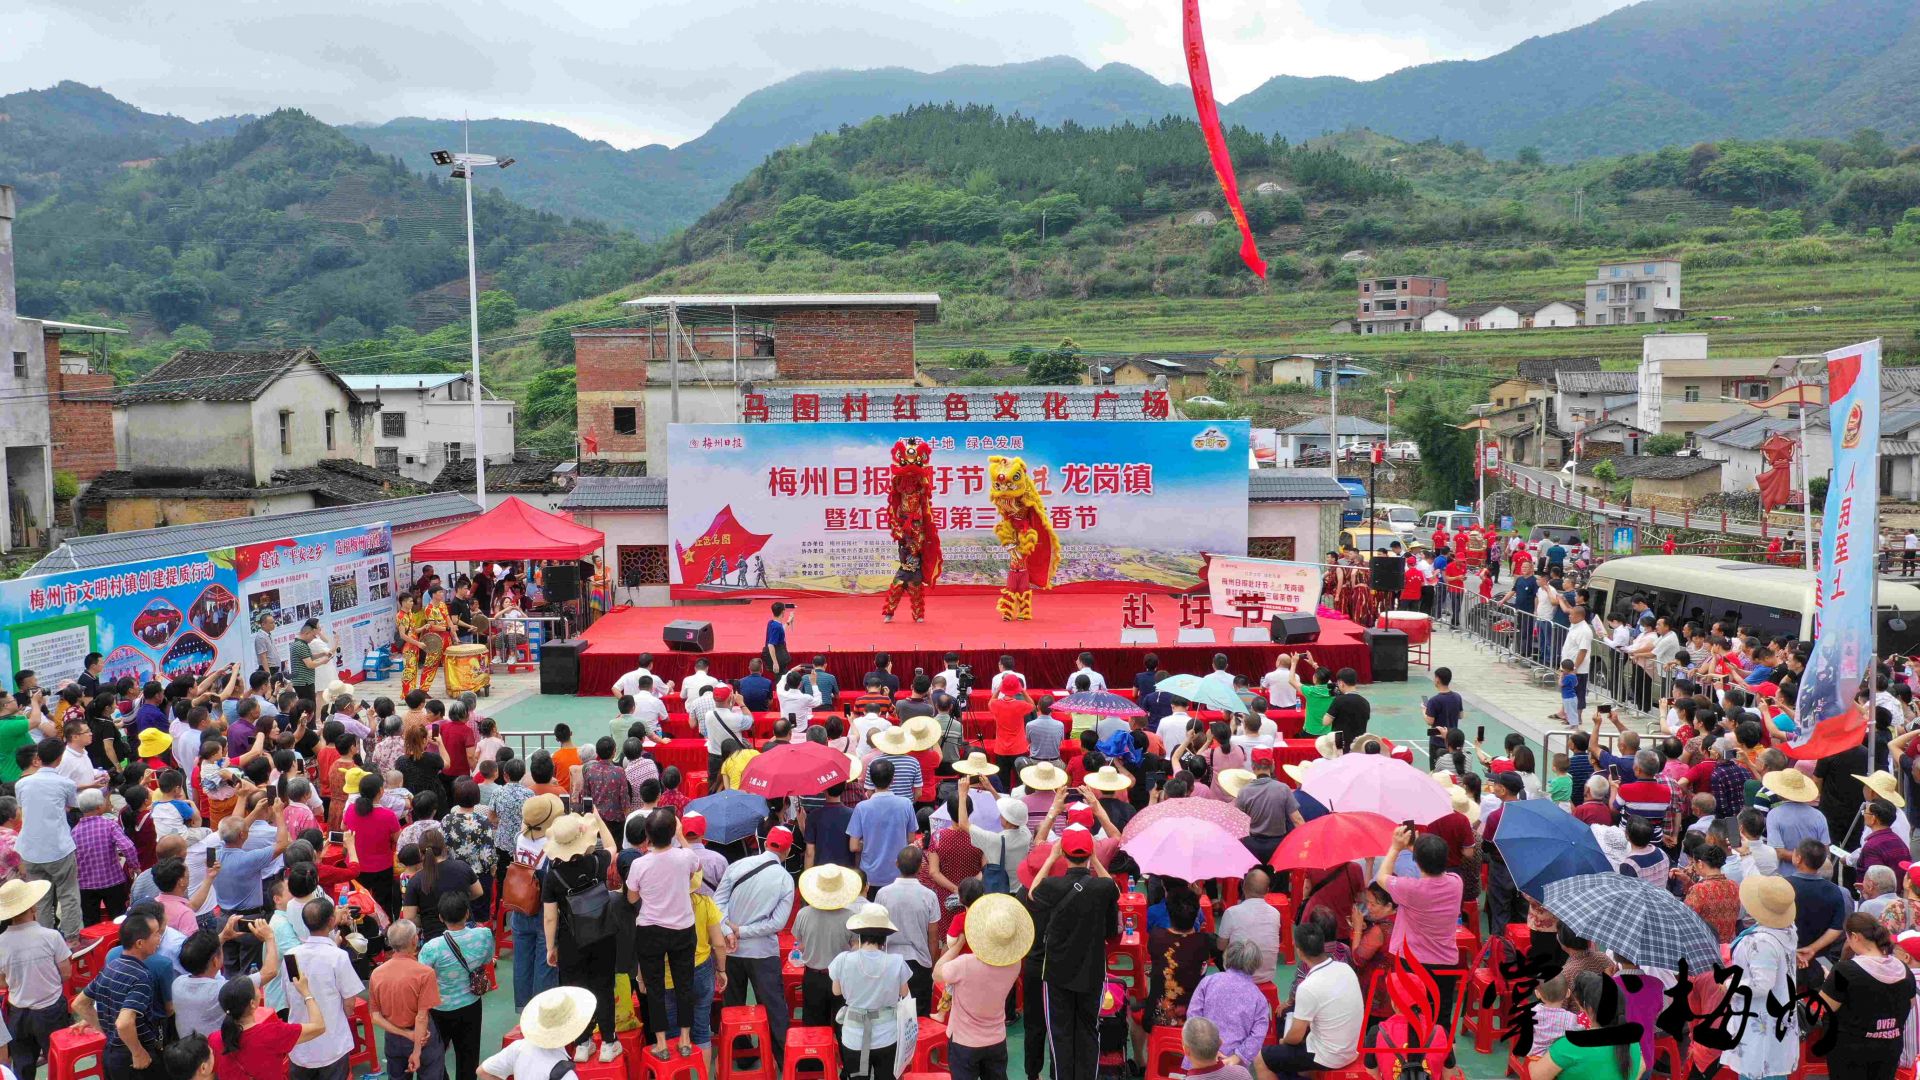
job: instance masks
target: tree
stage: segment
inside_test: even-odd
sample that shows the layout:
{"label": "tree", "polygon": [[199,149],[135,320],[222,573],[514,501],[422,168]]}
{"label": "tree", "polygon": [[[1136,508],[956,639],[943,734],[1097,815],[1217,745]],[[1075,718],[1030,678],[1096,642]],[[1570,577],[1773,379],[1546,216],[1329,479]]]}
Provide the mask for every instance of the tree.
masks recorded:
{"label": "tree", "polygon": [[1650,456],[1673,456],[1686,445],[1684,438],[1680,435],[1672,433],[1663,433],[1649,437],[1643,445],[1643,451]]}
{"label": "tree", "polygon": [[1617,468],[1611,460],[1602,460],[1595,465],[1592,471],[1594,478],[1604,483],[1610,484],[1619,479]]}
{"label": "tree", "polygon": [[1434,505],[1451,506],[1473,499],[1476,489],[1474,466],[1475,440],[1472,434],[1457,427],[1467,419],[1448,410],[1426,393],[1422,393],[1407,404],[1400,427],[1418,444],[1421,455],[1418,475],[1421,499]]}
{"label": "tree", "polygon": [[1077,349],[1061,348],[1034,353],[1026,366],[1027,382],[1032,385],[1078,385],[1085,367],[1077,357]]}
{"label": "tree", "polygon": [[571,419],[576,413],[576,372],[572,366],[547,369],[537,374],[527,384],[523,397],[522,418],[525,425],[536,428]]}
{"label": "tree", "polygon": [[1920,207],[1907,209],[1892,230],[1892,239],[1895,243],[1905,246],[1920,246]]}
{"label": "tree", "polygon": [[549,318],[546,327],[541,330],[537,339],[538,348],[548,360],[560,364],[572,364],[574,360],[574,340],[568,327],[572,321],[565,314],[555,314]]}
{"label": "tree", "polygon": [[1522,166],[1532,168],[1542,166],[1543,160],[1541,151],[1536,146],[1526,146],[1519,149],[1516,155],[1516,162]]}
{"label": "tree", "polygon": [[992,366],[992,360],[989,354],[979,349],[973,349],[964,351],[953,356],[949,362],[954,366],[960,368],[974,370],[986,369]]}
{"label": "tree", "polygon": [[482,334],[494,334],[511,328],[521,315],[515,298],[509,293],[498,290],[488,290],[480,294],[478,301],[479,328]]}

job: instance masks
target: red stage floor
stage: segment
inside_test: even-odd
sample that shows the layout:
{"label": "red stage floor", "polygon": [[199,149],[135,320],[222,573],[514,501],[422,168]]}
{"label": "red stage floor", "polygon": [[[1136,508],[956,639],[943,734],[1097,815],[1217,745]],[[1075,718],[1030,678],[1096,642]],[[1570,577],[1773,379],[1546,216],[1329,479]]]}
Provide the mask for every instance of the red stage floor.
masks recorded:
{"label": "red stage floor", "polygon": [[[929,596],[927,622],[916,624],[903,613],[892,623],[880,622],[880,597],[805,598],[789,634],[790,653],[796,660],[822,653],[844,689],[856,689],[875,652],[891,653],[894,673],[907,676],[917,667],[938,670],[947,651],[959,652],[984,683],[1000,655],[1010,653],[1035,689],[1062,687],[1080,650],[1094,653],[1096,669],[1117,685],[1128,685],[1146,651],[1159,654],[1164,671],[1205,673],[1215,652],[1227,653],[1232,671],[1258,678],[1279,651],[1307,652],[1317,665],[1354,668],[1365,682],[1371,678],[1369,655],[1358,626],[1348,622],[1324,623],[1320,641],[1312,645],[1235,644],[1230,640],[1235,617],[1214,616],[1217,644],[1177,645],[1178,605],[1171,597],[1157,599],[1153,617],[1162,638],[1157,646],[1119,645],[1120,600],[1116,594],[1058,592],[1035,595],[1035,620],[1017,623],[1000,622],[991,592]],[[663,644],[663,626],[679,618],[713,622],[716,649],[708,655],[714,675],[731,679],[744,674],[747,660],[760,652],[770,611],[765,603],[615,609],[582,634],[589,646],[581,659],[580,692],[604,695],[642,652],[654,653],[653,671],[676,682],[691,670],[695,654],[669,652]]]}

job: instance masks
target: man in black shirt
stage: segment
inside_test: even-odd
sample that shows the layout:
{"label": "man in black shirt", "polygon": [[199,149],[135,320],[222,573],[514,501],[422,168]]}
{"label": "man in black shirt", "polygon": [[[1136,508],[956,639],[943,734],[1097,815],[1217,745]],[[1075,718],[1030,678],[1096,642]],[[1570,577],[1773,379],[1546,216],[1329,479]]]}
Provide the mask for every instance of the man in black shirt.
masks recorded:
{"label": "man in black shirt", "polygon": [[1336,736],[1336,743],[1344,752],[1362,735],[1366,733],[1370,719],[1370,702],[1356,693],[1357,674],[1352,668],[1341,668],[1335,676],[1335,692],[1324,719]]}
{"label": "man in black shirt", "polygon": [[[1105,972],[1105,942],[1118,936],[1118,888],[1103,868],[1090,869],[1094,837],[1081,825],[1069,826],[1038,872],[1030,896],[1040,953],[1050,1042],[1055,1059],[1054,1080],[1094,1080],[1099,1067],[1098,1017]],[[1065,857],[1070,867],[1062,877],[1047,877],[1054,857]]]}
{"label": "man in black shirt", "polygon": [[863,679],[863,684],[869,684],[877,676],[885,686],[885,691],[889,698],[897,697],[900,687],[900,679],[891,672],[891,659],[888,653],[882,652],[876,654],[874,661],[874,670],[869,672]]}
{"label": "man in black shirt", "polygon": [[923,674],[915,677],[910,698],[899,701],[894,707],[895,715],[901,723],[914,717],[935,715],[935,709],[930,699],[931,679]]}
{"label": "man in black shirt", "polygon": [[1429,727],[1429,762],[1438,762],[1445,752],[1444,742],[1447,732],[1458,727],[1464,706],[1461,696],[1450,689],[1452,671],[1445,666],[1433,669],[1432,678],[1436,693],[1425,700],[1424,711]]}

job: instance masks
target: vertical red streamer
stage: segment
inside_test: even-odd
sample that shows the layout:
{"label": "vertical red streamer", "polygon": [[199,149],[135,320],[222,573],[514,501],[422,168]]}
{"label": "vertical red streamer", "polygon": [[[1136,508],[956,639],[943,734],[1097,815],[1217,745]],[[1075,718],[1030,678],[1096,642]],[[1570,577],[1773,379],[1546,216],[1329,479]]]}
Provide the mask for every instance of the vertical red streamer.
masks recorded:
{"label": "vertical red streamer", "polygon": [[1242,235],[1240,255],[1247,267],[1259,277],[1266,277],[1266,264],[1259,251],[1242,203],[1232,162],[1217,111],[1201,24],[1198,0],[1183,0],[1183,30],[1184,46],[1198,121],[1205,137],[1211,162],[1230,210]]}

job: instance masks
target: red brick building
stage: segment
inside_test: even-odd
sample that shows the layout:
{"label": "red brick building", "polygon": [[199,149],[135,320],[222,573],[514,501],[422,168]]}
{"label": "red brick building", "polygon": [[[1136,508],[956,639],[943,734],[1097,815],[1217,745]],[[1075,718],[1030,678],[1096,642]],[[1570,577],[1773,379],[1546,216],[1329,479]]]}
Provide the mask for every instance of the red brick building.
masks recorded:
{"label": "red brick building", "polygon": [[1359,282],[1354,332],[1366,334],[1418,331],[1422,316],[1445,305],[1448,297],[1448,287],[1446,278],[1421,275],[1405,275],[1394,277],[1365,278]]}
{"label": "red brick building", "polygon": [[910,385],[915,375],[915,327],[938,321],[938,294],[827,294],[662,295],[638,298],[626,304],[648,320],[644,326],[574,332],[578,427],[584,458],[646,463],[653,473],[665,472],[664,435],[671,422],[727,423],[740,420],[741,386],[814,385],[841,383],[873,386]]}

